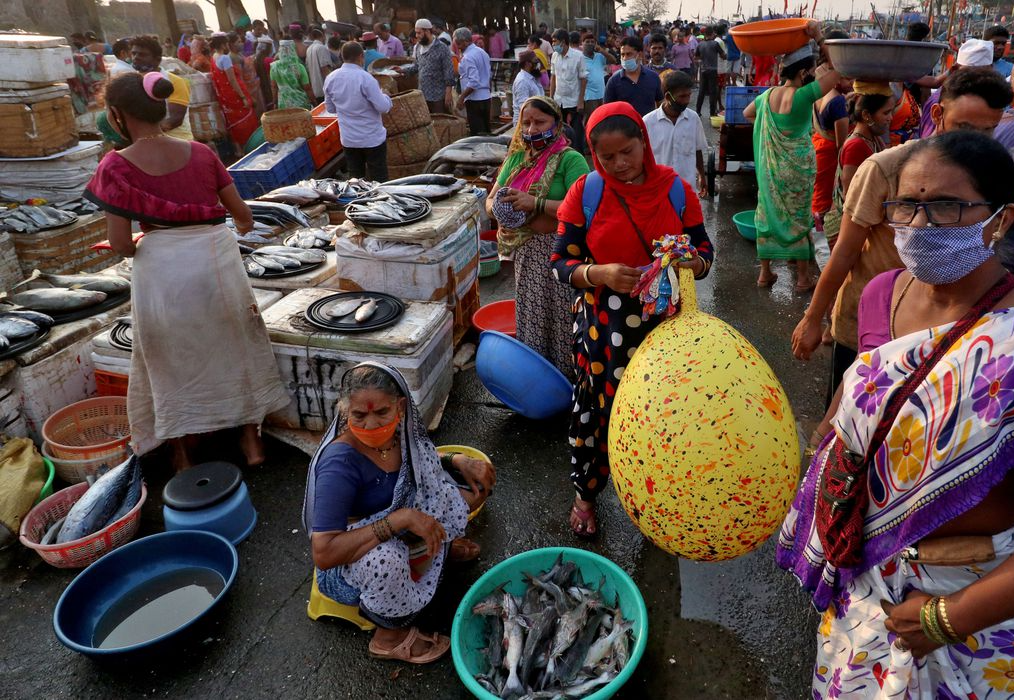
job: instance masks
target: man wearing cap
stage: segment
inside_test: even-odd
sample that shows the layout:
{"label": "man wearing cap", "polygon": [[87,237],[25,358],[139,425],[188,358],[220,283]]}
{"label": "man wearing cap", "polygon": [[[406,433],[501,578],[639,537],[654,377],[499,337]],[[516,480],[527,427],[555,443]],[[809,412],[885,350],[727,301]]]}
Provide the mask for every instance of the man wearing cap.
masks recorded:
{"label": "man wearing cap", "polygon": [[454,84],[453,63],[449,48],[441,41],[435,37],[434,26],[429,19],[418,19],[415,25],[416,42],[412,53],[413,63],[407,66],[395,66],[393,70],[407,75],[418,74],[419,88],[425,98],[430,113],[451,113],[453,105],[452,98],[452,88]]}
{"label": "man wearing cap", "polygon": [[397,36],[392,35],[390,25],[385,23],[378,23],[374,25],[374,31],[378,34],[379,38],[378,50],[387,58],[404,57],[405,53],[404,45]]}
{"label": "man wearing cap", "polygon": [[[977,39],[968,39],[959,49],[954,66],[951,69],[949,75],[964,68],[984,67],[994,65],[994,44],[989,41]],[[931,116],[931,108],[940,101],[940,90],[935,90],[923,105],[920,126],[920,138],[927,138],[935,133],[936,125]],[[943,76],[939,78],[932,78],[926,81],[935,87],[939,86],[947,76]]]}
{"label": "man wearing cap", "polygon": [[489,133],[490,105],[490,59],[487,53],[472,43],[472,31],[467,27],[461,27],[455,30],[453,37],[456,45],[461,54],[458,68],[461,87],[461,93],[456,105],[457,110],[466,110],[470,135],[475,136]]}
{"label": "man wearing cap", "polygon": [[305,64],[314,98],[314,105],[318,105],[323,101],[324,93],[323,87],[325,78],[335,67],[330,52],[323,42],[324,36],[322,30],[314,28],[310,31],[311,45],[307,48]]}
{"label": "man wearing cap", "polygon": [[368,69],[372,62],[380,58],[385,58],[384,54],[378,50],[378,37],[376,33],[371,31],[363,33],[361,38],[361,42],[364,49],[365,62],[364,67]]}

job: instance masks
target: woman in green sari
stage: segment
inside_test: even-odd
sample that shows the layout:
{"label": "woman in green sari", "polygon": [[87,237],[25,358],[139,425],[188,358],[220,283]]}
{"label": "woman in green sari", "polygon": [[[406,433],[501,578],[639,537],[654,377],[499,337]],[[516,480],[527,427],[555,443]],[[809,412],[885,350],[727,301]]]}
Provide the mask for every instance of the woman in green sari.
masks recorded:
{"label": "woman in green sari", "polygon": [[[785,56],[781,72],[782,84],[765,92],[745,109],[744,116],[754,123],[753,135],[758,197],[756,212],[757,249],[762,268],[757,283],[761,287],[771,287],[778,278],[771,270],[771,260],[796,260],[796,291],[802,293],[812,290],[814,283],[810,275],[809,261],[813,258],[813,246],[809,236],[813,221],[811,207],[816,168],[815,154],[811,138],[813,105],[839,83],[839,73],[831,68],[814,81],[815,56],[808,45]],[[810,21],[809,33],[819,39],[820,31],[816,22]]]}
{"label": "woman in green sari", "polygon": [[296,52],[295,45],[292,40],[284,40],[279,42],[279,47],[276,60],[271,63],[270,70],[274,99],[277,109],[292,108],[311,109],[313,102],[313,95],[306,69],[300,61]]}

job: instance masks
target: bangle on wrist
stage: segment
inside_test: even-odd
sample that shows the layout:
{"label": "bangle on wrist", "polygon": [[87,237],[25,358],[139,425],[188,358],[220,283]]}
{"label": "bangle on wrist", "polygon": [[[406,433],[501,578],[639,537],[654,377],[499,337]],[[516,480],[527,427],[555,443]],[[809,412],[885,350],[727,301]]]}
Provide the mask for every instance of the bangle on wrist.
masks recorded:
{"label": "bangle on wrist", "polygon": [[594,264],[588,264],[584,269],[584,275],[585,283],[589,288],[593,288],[595,285],[591,282],[590,277],[590,271]]}

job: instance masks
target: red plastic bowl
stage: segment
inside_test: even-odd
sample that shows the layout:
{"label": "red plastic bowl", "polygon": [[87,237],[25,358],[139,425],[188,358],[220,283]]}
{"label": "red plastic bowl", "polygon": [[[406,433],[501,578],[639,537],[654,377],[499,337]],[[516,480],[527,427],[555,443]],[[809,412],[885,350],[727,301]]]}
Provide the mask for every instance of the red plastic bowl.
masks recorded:
{"label": "red plastic bowl", "polygon": [[473,326],[481,332],[486,331],[497,331],[512,337],[516,337],[516,316],[515,301],[511,299],[489,303],[481,307],[473,314],[472,321]]}

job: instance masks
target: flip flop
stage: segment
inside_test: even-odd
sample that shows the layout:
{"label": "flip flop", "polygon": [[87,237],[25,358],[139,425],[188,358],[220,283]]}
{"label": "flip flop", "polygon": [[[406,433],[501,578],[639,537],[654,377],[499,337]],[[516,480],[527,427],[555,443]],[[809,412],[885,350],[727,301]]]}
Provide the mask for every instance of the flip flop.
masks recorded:
{"label": "flip flop", "polygon": [[[580,528],[572,526],[572,531],[579,537],[589,539],[595,537],[598,533],[594,506],[586,510],[579,508],[576,504],[572,506],[572,511],[582,522]],[[596,530],[591,533],[587,529],[589,521],[596,525]]]}
{"label": "flip flop", "polygon": [[[374,639],[369,642],[368,649],[369,653],[373,658],[402,661],[414,664],[427,664],[438,660],[450,650],[450,638],[436,633],[429,635],[421,633],[417,627],[411,627],[407,635],[403,641],[392,649],[383,649],[375,645]],[[415,656],[411,655],[411,649],[414,643],[419,640],[430,643],[429,648],[424,652]]]}
{"label": "flip flop", "polygon": [[763,282],[759,280],[757,282],[757,287],[762,288],[769,288],[773,286],[777,282],[778,278],[778,274],[773,274],[769,280]]}
{"label": "flip flop", "polygon": [[477,559],[481,551],[481,547],[475,542],[466,538],[463,537],[452,540],[448,555],[448,561],[453,562],[469,562]]}

